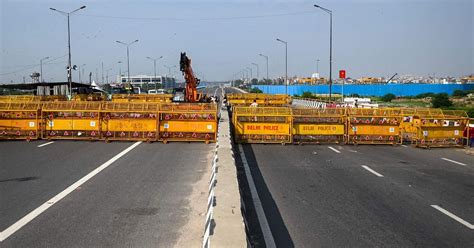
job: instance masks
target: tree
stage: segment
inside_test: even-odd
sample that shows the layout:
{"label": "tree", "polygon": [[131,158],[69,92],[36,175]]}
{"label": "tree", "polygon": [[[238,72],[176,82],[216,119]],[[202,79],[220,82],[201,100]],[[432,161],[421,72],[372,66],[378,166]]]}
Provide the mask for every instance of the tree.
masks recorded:
{"label": "tree", "polygon": [[444,93],[441,93],[436,95],[432,98],[431,103],[433,108],[440,108],[449,107],[453,105],[449,98],[448,94]]}
{"label": "tree", "polygon": [[250,93],[262,93],[264,92],[259,89],[257,88],[252,88],[250,91]]}
{"label": "tree", "polygon": [[381,100],[385,102],[390,102],[397,97],[393,94],[391,93],[389,93],[387,94],[383,96],[382,96]]}
{"label": "tree", "polygon": [[459,90],[455,90],[452,95],[452,96],[459,97],[463,97],[467,96],[468,92],[467,91]]}
{"label": "tree", "polygon": [[302,97],[303,98],[312,98],[313,96],[314,95],[310,92],[303,92]]}

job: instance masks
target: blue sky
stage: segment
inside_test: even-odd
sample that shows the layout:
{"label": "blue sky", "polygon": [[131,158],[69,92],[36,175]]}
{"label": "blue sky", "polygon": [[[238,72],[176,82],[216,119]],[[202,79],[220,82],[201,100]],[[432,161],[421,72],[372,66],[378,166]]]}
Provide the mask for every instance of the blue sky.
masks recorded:
{"label": "blue sky", "polygon": [[[329,15],[311,6],[318,4],[332,10],[334,19],[333,66],[333,77],[337,77],[337,70],[346,69],[348,77],[377,76],[388,77],[393,74],[426,76],[435,74],[439,76],[461,76],[474,73],[474,0],[429,0],[297,1],[143,1],[49,1],[1,0],[1,32],[0,83],[20,82],[33,71],[39,71],[39,59],[48,56],[56,60],[43,64],[44,80],[66,81],[65,67],[67,62],[67,34],[66,17],[52,11],[48,7],[69,11],[84,5],[88,6],[71,17],[72,63],[78,65],[86,64],[85,73],[92,72],[95,80],[96,69],[101,79],[101,62],[109,73],[109,79],[119,73],[119,61],[123,61],[121,69],[126,72],[126,48],[114,42],[120,40],[126,42],[140,39],[131,48],[131,74],[153,74],[153,62],[145,58],[164,56],[157,64],[158,75],[169,72],[163,65],[178,65],[180,51],[186,51],[191,58],[197,75],[205,80],[229,80],[237,72],[257,62],[260,66],[260,78],[265,74],[265,60],[257,54],[262,53],[269,56],[269,77],[283,76],[285,72],[284,47],[276,38],[288,41],[288,75],[309,76],[316,71],[316,60],[320,59],[319,70],[322,76],[327,76],[329,68]],[[176,69],[172,74],[182,78]]]}

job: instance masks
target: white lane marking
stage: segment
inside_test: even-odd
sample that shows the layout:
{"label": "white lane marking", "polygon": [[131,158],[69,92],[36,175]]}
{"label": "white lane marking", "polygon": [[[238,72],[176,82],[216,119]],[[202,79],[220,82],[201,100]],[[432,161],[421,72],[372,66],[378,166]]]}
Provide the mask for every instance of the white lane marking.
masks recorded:
{"label": "white lane marking", "polygon": [[437,205],[431,205],[431,207],[432,207],[443,213],[448,216],[460,223],[471,229],[474,229],[474,225],[466,221],[445,209]]}
{"label": "white lane marking", "polygon": [[340,151],[330,146],[327,147],[337,153],[342,153]]}
{"label": "white lane marking", "polygon": [[362,167],[375,175],[379,177],[384,177],[383,175],[375,171],[369,167],[365,165],[362,165]]}
{"label": "white lane marking", "polygon": [[357,153],[358,151],[350,149],[347,150],[350,152]]}
{"label": "white lane marking", "polygon": [[261,229],[263,234],[266,247],[270,247],[272,248],[276,247],[276,245],[265,214],[259,197],[257,192],[256,187],[251,174],[245,154],[243,148],[241,144],[238,145],[241,159],[244,166],[245,172],[250,189],[252,198],[257,214]]}
{"label": "white lane marking", "polygon": [[405,147],[409,147],[407,146],[402,144],[401,146],[407,148]]}
{"label": "white lane marking", "polygon": [[129,152],[137,146],[143,142],[139,141],[130,146],[106,162],[101,165],[85,176],[76,182],[71,185],[67,188],[32,211],[6,229],[0,233],[0,243],[6,239],[35,218],[45,211],[50,207],[65,197],[80,186],[96,175],[109,166],[114,162]]}
{"label": "white lane marking", "polygon": [[39,147],[41,147],[49,145],[55,142],[53,141],[46,143],[36,146]]}
{"label": "white lane marking", "polygon": [[456,161],[446,158],[440,158],[443,160],[451,162],[457,164],[464,166],[466,166],[466,164]]}

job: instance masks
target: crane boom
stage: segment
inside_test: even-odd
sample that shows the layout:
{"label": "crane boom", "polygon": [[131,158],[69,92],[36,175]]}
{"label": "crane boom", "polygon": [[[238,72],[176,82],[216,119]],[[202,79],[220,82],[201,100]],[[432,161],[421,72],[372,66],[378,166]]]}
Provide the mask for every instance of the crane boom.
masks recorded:
{"label": "crane boom", "polygon": [[185,101],[188,102],[198,102],[201,100],[201,96],[202,95],[198,94],[197,88],[199,84],[200,80],[196,78],[193,72],[191,65],[191,59],[187,57],[185,52],[182,52],[180,58],[180,71],[183,73],[185,80],[186,85],[185,90]]}

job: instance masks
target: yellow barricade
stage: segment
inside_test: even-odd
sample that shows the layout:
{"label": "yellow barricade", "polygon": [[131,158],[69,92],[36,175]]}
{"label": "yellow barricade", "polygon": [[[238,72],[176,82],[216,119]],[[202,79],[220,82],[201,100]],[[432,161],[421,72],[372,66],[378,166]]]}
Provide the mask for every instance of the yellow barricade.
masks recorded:
{"label": "yellow barricade", "polygon": [[75,94],[72,100],[75,101],[102,101],[106,100],[104,96],[99,94]]}
{"label": "yellow barricade", "polygon": [[291,108],[287,107],[235,107],[232,114],[235,134],[235,140],[239,143],[279,143],[283,144],[292,142],[292,134],[291,136],[292,125]]}
{"label": "yellow barricade", "polygon": [[43,125],[42,138],[47,139],[55,139],[96,140],[100,139],[100,122],[101,124],[100,116],[101,102],[83,102],[67,101],[65,102],[55,102],[43,103],[41,116],[42,114]]}
{"label": "yellow barricade", "polygon": [[254,101],[260,106],[276,107],[279,106],[286,106],[292,103],[291,97],[287,95],[281,94],[274,94],[276,95],[269,94],[255,93],[237,94],[227,94],[226,96],[228,104],[234,107],[237,106],[250,106]]}
{"label": "yellow barricade", "polygon": [[316,109],[312,108],[294,108],[292,116],[293,120],[293,142],[302,143],[312,142],[315,143],[322,143],[326,142],[333,143],[343,143],[345,134],[345,108],[339,108]]}
{"label": "yellow barricade", "polygon": [[216,141],[217,137],[217,118],[218,120],[217,104],[213,103],[170,103],[170,104],[161,104],[159,119],[159,129],[160,139],[165,143],[169,141],[203,141],[207,143]]}
{"label": "yellow barricade", "polygon": [[0,102],[23,102],[21,103],[30,102],[51,101],[63,101],[67,100],[66,96],[60,96],[56,95],[46,96],[26,95],[8,95],[4,96],[0,96]]}
{"label": "yellow barricade", "polygon": [[173,94],[116,94],[112,95],[112,102],[144,102],[163,103],[171,103],[173,98]]}
{"label": "yellow barricade", "polygon": [[430,148],[431,147],[451,147],[462,146],[465,138],[464,133],[469,123],[469,119],[465,111],[455,110],[425,109],[427,110],[418,110],[415,114],[415,118],[419,119],[419,123],[415,124],[417,129],[416,136],[413,142],[418,147]]}
{"label": "yellow barricade", "polygon": [[159,104],[155,103],[121,103],[107,102],[102,104],[101,115],[101,137],[107,141],[113,140],[156,141],[158,137],[158,122]]}
{"label": "yellow barricade", "polygon": [[22,139],[31,140],[39,138],[40,124],[41,119],[39,114],[40,108],[40,104],[31,102],[21,103],[16,102],[4,103],[0,102],[0,139]]}
{"label": "yellow barricade", "polygon": [[347,143],[352,144],[398,144],[402,142],[400,133],[401,109],[369,109],[351,108],[348,109],[347,122]]}

